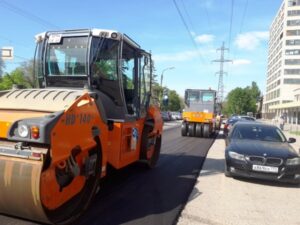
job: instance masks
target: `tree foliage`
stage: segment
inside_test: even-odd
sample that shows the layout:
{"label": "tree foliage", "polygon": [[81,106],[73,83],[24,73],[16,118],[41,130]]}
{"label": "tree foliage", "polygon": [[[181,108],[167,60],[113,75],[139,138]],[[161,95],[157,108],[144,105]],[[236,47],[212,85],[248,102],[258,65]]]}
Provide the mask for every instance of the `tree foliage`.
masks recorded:
{"label": "tree foliage", "polygon": [[24,74],[24,73],[19,67],[12,72],[10,73],[11,74],[7,73],[2,77],[0,84],[0,90],[2,90],[11,89],[14,84],[23,87],[30,87],[30,85],[26,80]]}
{"label": "tree foliage", "polygon": [[31,61],[23,62],[21,66],[9,73],[5,73],[0,79],[0,90],[2,90],[11,89],[13,85],[17,85],[24,88],[31,88],[36,87],[36,83],[33,66],[33,60],[29,60]]}
{"label": "tree foliage", "polygon": [[223,104],[223,114],[228,114],[226,115],[235,114],[246,114],[247,112],[251,112],[256,113],[256,103],[260,97],[261,93],[256,83],[257,82],[252,82],[251,86],[247,86],[246,88],[236,88],[231,91],[228,95],[227,97],[227,101]]}
{"label": "tree foliage", "polygon": [[181,110],[180,97],[175,90],[170,90],[169,93],[169,102],[168,107],[169,111],[179,111]]}
{"label": "tree foliage", "polygon": [[4,69],[5,69],[5,64],[2,58],[0,56],[0,79],[2,77]]}
{"label": "tree foliage", "polygon": [[36,87],[36,80],[34,68],[34,61],[33,59],[28,61],[22,63],[22,64],[19,68],[23,73],[24,78],[28,86],[32,88]]}

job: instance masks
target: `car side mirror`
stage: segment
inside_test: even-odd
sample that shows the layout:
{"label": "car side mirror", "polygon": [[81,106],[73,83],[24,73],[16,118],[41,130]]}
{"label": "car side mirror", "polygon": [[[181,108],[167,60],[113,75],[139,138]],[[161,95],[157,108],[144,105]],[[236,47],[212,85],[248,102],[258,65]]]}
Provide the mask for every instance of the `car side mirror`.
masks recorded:
{"label": "car side mirror", "polygon": [[288,139],[288,143],[295,143],[296,141],[296,139],[291,137],[291,138]]}

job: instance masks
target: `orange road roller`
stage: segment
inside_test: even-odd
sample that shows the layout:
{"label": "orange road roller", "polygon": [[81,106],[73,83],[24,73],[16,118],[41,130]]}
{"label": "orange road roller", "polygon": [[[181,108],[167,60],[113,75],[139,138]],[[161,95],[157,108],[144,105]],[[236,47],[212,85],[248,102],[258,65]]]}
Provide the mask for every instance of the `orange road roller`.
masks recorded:
{"label": "orange road roller", "polygon": [[221,121],[219,114],[220,114],[220,105],[216,101],[216,91],[209,89],[185,89],[185,104],[186,106],[182,114],[183,120],[181,127],[181,136],[200,137],[209,138],[215,131],[220,129]]}
{"label": "orange road roller", "polygon": [[52,224],[66,224],[73,223],[87,208],[98,188],[99,180],[106,175],[107,166],[119,169],[140,160],[145,162],[149,168],[154,167],[159,159],[162,137],[162,128],[163,124],[159,108],[153,103],[151,98],[152,66],[151,54],[147,53],[134,41],[126,35],[117,31],[98,29],[82,29],[47,32],[36,35],[36,41],[37,45],[34,60],[34,72],[37,82],[37,88],[29,89],[21,89],[14,87],[10,90],[0,92],[0,213]]}

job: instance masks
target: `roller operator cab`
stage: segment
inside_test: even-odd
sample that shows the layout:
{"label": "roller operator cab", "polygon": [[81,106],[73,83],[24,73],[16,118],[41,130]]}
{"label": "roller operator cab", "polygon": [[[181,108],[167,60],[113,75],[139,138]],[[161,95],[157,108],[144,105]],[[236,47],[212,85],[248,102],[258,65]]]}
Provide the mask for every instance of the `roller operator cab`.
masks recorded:
{"label": "roller operator cab", "polygon": [[0,92],[0,213],[7,214],[47,223],[64,224],[72,223],[84,212],[98,188],[99,179],[105,176],[108,165],[118,169],[140,160],[144,161],[150,168],[155,166],[159,157],[162,131],[162,119],[158,108],[151,103],[151,88],[152,66],[151,55],[142,49],[134,41],[124,34],[115,31],[96,29],[88,30],[73,30],[42,33],[36,36],[37,45],[34,68],[39,88],[29,89],[16,89]]}
{"label": "roller operator cab", "polygon": [[220,116],[218,116],[217,111],[218,110],[216,100],[216,91],[209,89],[185,89],[185,106],[186,106],[182,115],[183,119],[181,130],[182,136],[209,137],[215,130],[220,128]]}

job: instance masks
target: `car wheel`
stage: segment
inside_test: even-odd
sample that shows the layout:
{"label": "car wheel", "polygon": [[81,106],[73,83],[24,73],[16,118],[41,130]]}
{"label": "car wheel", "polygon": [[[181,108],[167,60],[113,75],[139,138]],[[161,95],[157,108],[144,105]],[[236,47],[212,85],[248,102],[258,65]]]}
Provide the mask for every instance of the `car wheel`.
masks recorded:
{"label": "car wheel", "polygon": [[210,129],[209,124],[204,124],[203,127],[203,137],[208,138],[209,138],[210,134]]}
{"label": "car wheel", "polygon": [[202,137],[202,125],[200,123],[196,123],[195,132],[195,136],[198,137]]}
{"label": "car wheel", "polygon": [[194,137],[195,135],[195,124],[193,123],[189,123],[188,126],[188,132],[190,137]]}
{"label": "car wheel", "polygon": [[232,176],[231,172],[229,172],[226,161],[225,163],[225,167],[224,174],[226,177],[232,177]]}
{"label": "car wheel", "polygon": [[182,122],[181,129],[181,135],[183,136],[187,136],[187,124],[184,120],[184,122]]}

